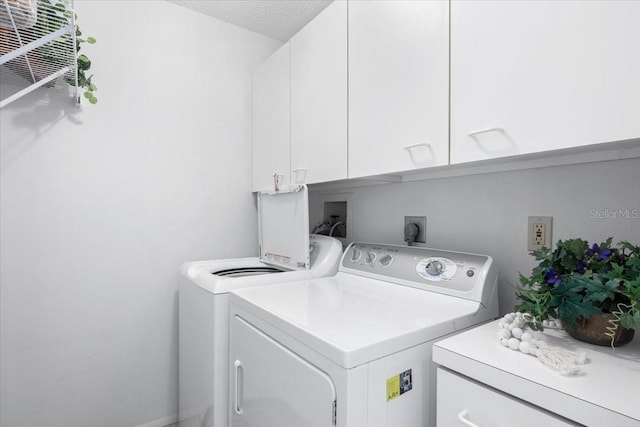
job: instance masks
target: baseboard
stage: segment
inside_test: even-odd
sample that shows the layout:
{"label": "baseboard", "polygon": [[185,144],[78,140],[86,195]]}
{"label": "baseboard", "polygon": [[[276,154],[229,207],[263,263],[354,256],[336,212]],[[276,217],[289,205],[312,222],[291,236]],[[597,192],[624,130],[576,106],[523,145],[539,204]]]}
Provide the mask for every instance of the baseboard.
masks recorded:
{"label": "baseboard", "polygon": [[137,427],[172,427],[177,426],[178,418],[177,414],[170,416],[159,419],[146,423],[135,426]]}

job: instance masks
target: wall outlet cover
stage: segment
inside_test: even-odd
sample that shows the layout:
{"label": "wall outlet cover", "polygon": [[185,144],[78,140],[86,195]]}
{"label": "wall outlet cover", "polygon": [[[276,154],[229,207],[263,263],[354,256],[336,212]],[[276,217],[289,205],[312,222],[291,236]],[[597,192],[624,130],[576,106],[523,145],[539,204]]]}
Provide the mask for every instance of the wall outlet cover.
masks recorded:
{"label": "wall outlet cover", "polygon": [[527,247],[528,251],[533,251],[541,249],[543,247],[551,248],[552,244],[552,217],[546,216],[547,217],[539,216],[529,216],[527,226]]}

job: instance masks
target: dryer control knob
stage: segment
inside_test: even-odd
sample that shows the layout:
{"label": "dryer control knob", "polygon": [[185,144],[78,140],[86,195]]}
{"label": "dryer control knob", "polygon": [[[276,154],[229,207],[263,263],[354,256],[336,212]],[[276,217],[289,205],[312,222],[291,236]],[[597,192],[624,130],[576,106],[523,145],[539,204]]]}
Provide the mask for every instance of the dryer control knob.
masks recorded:
{"label": "dryer control knob", "polygon": [[351,262],[355,262],[359,260],[362,254],[361,251],[355,248],[354,248],[351,254],[350,258]]}
{"label": "dryer control knob", "polygon": [[375,261],[377,256],[375,252],[367,252],[365,255],[365,263],[369,264],[373,264]]}
{"label": "dryer control knob", "polygon": [[387,254],[383,256],[382,257],[379,262],[382,267],[387,267],[392,264],[393,258],[391,255]]}
{"label": "dryer control knob", "polygon": [[425,258],[419,261],[416,265],[416,273],[424,279],[431,281],[451,281],[457,272],[457,264],[450,259],[438,257],[431,257],[429,258]]}
{"label": "dryer control knob", "polygon": [[436,276],[440,275],[443,271],[444,268],[441,262],[437,260],[432,260],[426,265],[425,269],[427,273],[428,274],[432,276]]}

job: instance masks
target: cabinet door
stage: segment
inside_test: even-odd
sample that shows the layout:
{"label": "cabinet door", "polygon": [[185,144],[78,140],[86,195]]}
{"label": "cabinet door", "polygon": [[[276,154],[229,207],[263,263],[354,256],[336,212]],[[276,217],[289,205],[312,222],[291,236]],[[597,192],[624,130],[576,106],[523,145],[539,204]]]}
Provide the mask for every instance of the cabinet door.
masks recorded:
{"label": "cabinet door", "polygon": [[347,178],[347,5],[347,1],[335,1],[291,39],[291,97],[292,177],[294,183],[313,183]]}
{"label": "cabinet door", "polygon": [[448,126],[449,38],[448,33],[449,1],[363,1],[349,2],[349,178],[402,171],[425,167],[448,164]]}
{"label": "cabinet door", "polygon": [[459,163],[482,159],[537,152],[640,137],[640,1],[469,1],[453,0],[451,4],[451,163]]}
{"label": "cabinet door", "polygon": [[508,427],[514,426],[525,427],[566,427],[578,425],[556,415],[466,378],[438,367],[437,374],[437,426],[442,427],[477,426]]}
{"label": "cabinet door", "polygon": [[274,174],[282,175],[281,184],[290,184],[290,71],[289,62],[290,56],[289,43],[287,43],[256,68],[253,74],[252,104],[252,148],[253,172],[252,187],[253,191],[263,190],[274,186]]}
{"label": "cabinet door", "polygon": [[334,402],[336,398],[335,389],[332,381],[326,374],[304,360],[238,316],[231,318],[230,347],[231,374],[230,379],[231,427],[302,427],[331,427],[334,423]]}

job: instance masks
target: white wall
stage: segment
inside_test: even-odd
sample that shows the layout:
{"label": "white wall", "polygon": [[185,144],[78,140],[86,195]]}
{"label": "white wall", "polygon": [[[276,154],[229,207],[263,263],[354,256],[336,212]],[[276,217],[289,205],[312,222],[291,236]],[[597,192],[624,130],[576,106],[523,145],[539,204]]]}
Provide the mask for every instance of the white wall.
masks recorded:
{"label": "white wall", "polygon": [[164,1],[79,1],[75,1],[83,34],[96,37],[99,43],[83,48],[92,59],[99,104],[76,110],[61,90],[41,89],[1,110],[0,274],[1,282],[0,424],[4,427],[63,426],[68,427],[133,426],[161,419],[170,420],[177,411],[177,268],[182,261],[257,254],[255,205],[250,190],[250,70],[282,43],[272,40]]}
{"label": "white wall", "polygon": [[[344,191],[340,194],[312,190],[310,194],[310,223],[312,227],[322,221],[323,200],[350,199],[353,240],[403,244],[404,215],[427,215],[427,243],[423,246],[486,254],[493,257],[499,268],[501,313],[510,312],[516,303],[514,288],[518,283],[518,272],[528,275],[536,261],[527,253],[526,234],[528,216],[553,216],[553,240],[581,237],[593,243],[602,241],[611,236],[617,241],[626,240],[640,244],[640,161],[636,158],[585,164],[446,178],[415,182],[362,187]],[[630,218],[617,216],[617,210],[628,210]],[[597,219],[599,212],[616,218]]]}

